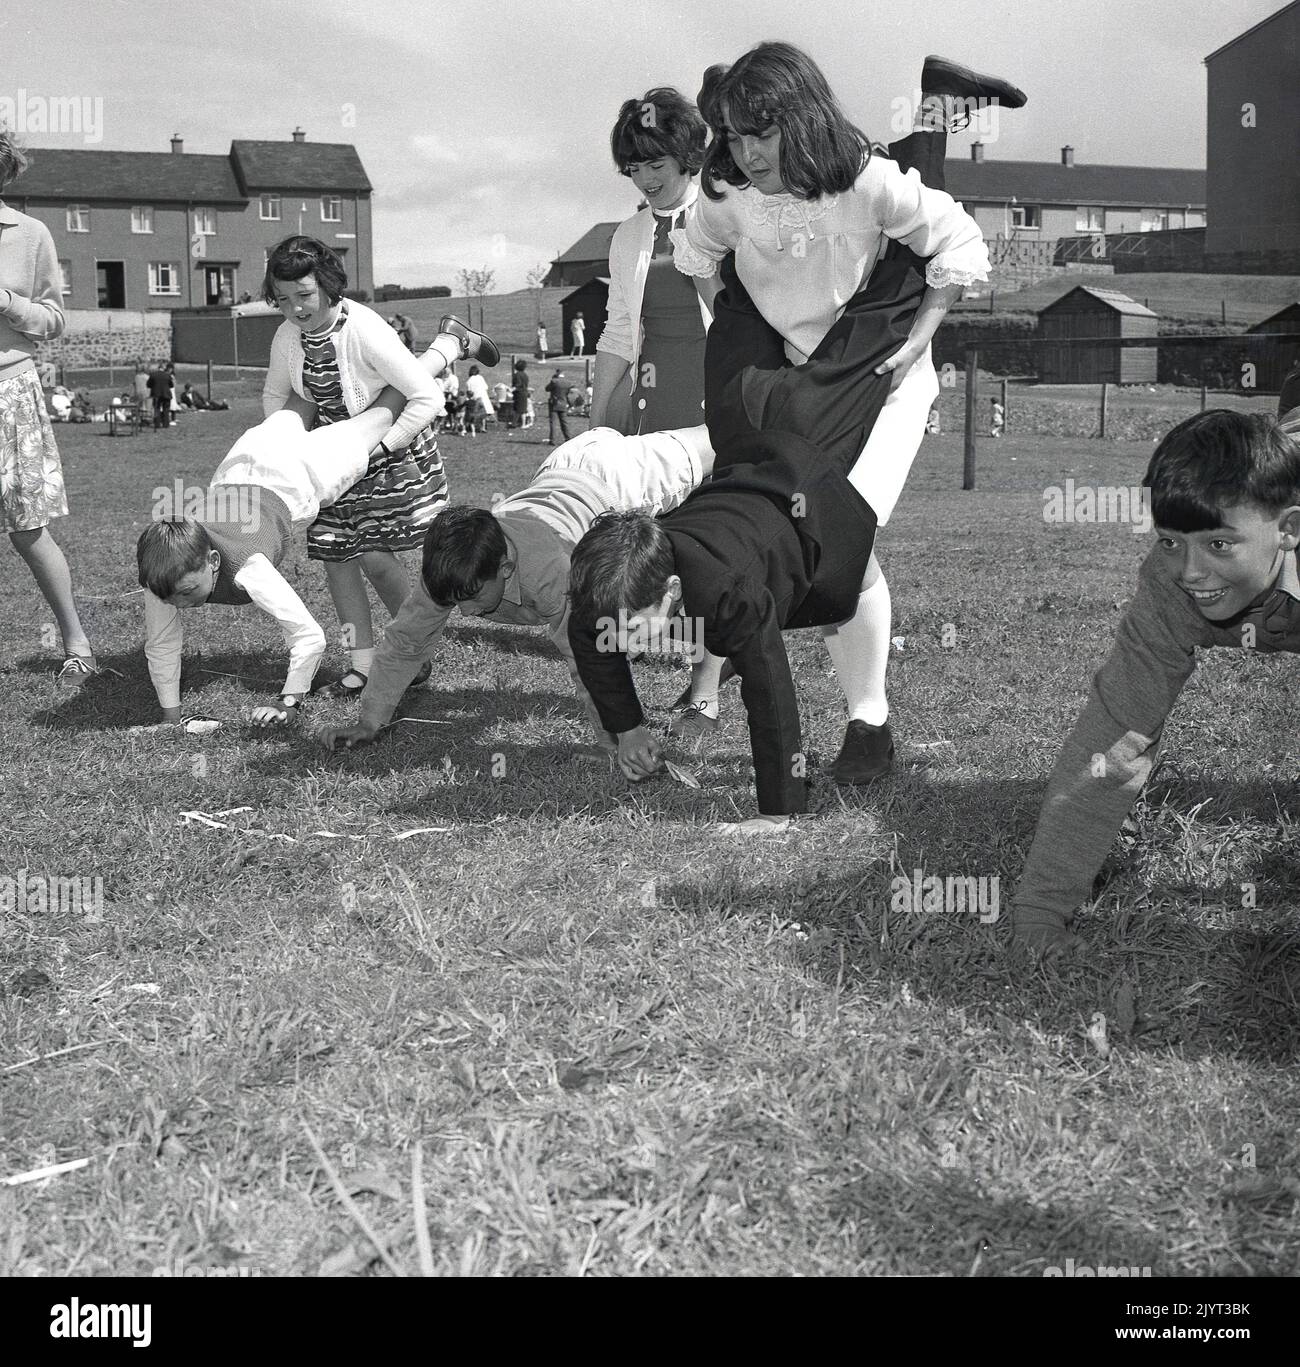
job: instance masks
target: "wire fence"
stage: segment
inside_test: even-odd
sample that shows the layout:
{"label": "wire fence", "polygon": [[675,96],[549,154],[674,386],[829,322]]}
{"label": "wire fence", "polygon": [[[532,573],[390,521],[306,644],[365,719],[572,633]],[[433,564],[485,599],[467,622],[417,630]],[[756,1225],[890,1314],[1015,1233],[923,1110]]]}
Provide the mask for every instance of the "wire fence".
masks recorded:
{"label": "wire fence", "polygon": [[[1023,340],[1017,346],[1029,349],[1036,373],[1051,352],[1088,348],[1099,375],[1095,383],[1041,385],[1035,377],[993,376],[981,372],[981,347],[967,345],[963,372],[950,365],[941,367],[940,423],[944,405],[960,402],[963,431],[963,490],[975,489],[977,441],[1028,435],[1152,441],[1193,413],[1213,406],[1276,411],[1276,397],[1287,374],[1300,365],[1300,331],[1255,334]],[[1199,367],[1205,379],[1196,387],[1149,384],[1120,385],[1106,376],[1120,374],[1120,352],[1126,348],[1174,348],[1187,356],[1191,370]]]}

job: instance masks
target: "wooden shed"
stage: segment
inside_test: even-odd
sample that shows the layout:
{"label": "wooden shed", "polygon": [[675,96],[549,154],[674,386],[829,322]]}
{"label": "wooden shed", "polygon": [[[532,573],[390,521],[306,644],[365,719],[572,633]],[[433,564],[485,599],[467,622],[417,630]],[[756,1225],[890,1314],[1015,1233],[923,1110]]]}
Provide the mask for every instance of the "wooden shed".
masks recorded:
{"label": "wooden shed", "polygon": [[[1300,342],[1288,341],[1252,345],[1247,354],[1250,361],[1256,366],[1255,382],[1257,390],[1268,393],[1280,392],[1283,380],[1291,369],[1300,361]],[[1286,333],[1300,333],[1300,301],[1296,301],[1247,329],[1249,334]]]}
{"label": "wooden shed", "polygon": [[[1078,345],[1074,339],[1148,337],[1158,336],[1158,315],[1120,292],[1089,286],[1077,286],[1038,313],[1037,339],[1040,343],[1039,380],[1043,383],[1155,383],[1157,378],[1157,347],[1119,347],[1104,345]],[[1070,342],[1070,345],[1051,345],[1055,342]]]}
{"label": "wooden shed", "polygon": [[570,348],[570,323],[577,312],[582,312],[585,324],[584,337],[584,354],[595,354],[596,344],[604,329],[607,317],[609,278],[601,276],[587,282],[563,297],[561,301],[562,321],[562,350],[566,355]]}

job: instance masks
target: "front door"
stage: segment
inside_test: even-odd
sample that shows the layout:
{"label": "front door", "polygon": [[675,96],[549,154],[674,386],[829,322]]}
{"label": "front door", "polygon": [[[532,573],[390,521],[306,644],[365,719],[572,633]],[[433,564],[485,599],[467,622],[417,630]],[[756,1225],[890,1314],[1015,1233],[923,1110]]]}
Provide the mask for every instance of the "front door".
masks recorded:
{"label": "front door", "polygon": [[99,261],[96,266],[98,307],[108,309],[125,309],[126,303],[124,261]]}
{"label": "front door", "polygon": [[205,305],[210,306],[228,306],[234,303],[235,270],[233,266],[212,265],[204,267],[205,281]]}

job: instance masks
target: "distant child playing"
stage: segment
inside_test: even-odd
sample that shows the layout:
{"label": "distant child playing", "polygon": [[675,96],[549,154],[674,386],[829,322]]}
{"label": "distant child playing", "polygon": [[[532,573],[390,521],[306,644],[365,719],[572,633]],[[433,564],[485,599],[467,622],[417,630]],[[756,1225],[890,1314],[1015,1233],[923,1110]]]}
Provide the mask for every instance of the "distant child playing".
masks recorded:
{"label": "distant child playing", "polygon": [[406,406],[385,439],[372,452],[370,467],[352,489],[326,508],[308,531],[308,558],[325,562],[330,591],[349,652],[350,671],[333,688],[340,695],[356,695],[364,688],[376,642],[363,572],[393,615],[409,592],[409,578],[395,552],[418,548],[428,527],[447,500],[447,482],[432,425],[443,404],[433,378],[467,355],[492,365],[500,358],[493,343],[448,316],[441,320],[438,335],[423,358],[416,358],[382,315],[343,295],[348,283],[342,261],[327,245],[307,236],[285,238],[269,255],[263,291],[265,300],[279,308],[286,319],[274,337],[263,397],[264,411],[270,416],[295,396],[299,405],[314,405],[316,424],[337,423],[363,412],[386,385],[406,395]]}
{"label": "distant child playing", "polygon": [[296,532],[315,522],[318,515],[366,473],[371,454],[404,411],[408,402],[393,389],[385,389],[371,408],[353,418],[307,432],[302,414],[288,409],[273,414],[241,436],[216,471],[205,495],[203,518],[179,517],[151,522],[137,541],[138,582],[145,588],[146,657],[164,721],[180,721],[181,611],[206,604],[255,604],[280,624],[290,653],[289,666],[279,700],[255,708],[251,720],[260,725],[284,721],[309,690],[327,642],[324,633],[278,568]]}
{"label": "distant child playing", "polygon": [[1055,955],[1077,944],[1067,925],[1079,905],[1090,900],[1093,882],[1115,837],[1155,765],[1165,721],[1196,666],[1196,648],[1219,647],[1300,654],[1300,372],[1291,392],[1283,391],[1280,422],[1266,415],[1211,409],[1172,428],[1154,451],[1145,477],[1158,540],[1139,570],[1137,590],[1118,628],[1112,651],[1093,679],[1089,699],[1057,759],[1042,806],[1037,829],[1015,897],[1012,921],[1016,938],[1040,954]]}

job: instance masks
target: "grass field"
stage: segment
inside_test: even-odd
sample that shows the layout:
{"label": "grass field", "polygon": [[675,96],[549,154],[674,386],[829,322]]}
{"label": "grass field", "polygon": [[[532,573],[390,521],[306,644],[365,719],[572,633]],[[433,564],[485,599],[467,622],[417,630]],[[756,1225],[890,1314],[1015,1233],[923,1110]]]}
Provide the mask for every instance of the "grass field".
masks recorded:
{"label": "grass field", "polygon": [[[981,445],[980,489],[960,492],[960,435],[928,440],[880,548],[897,615],[890,691],[901,762],[894,779],[860,794],[817,780],[812,813],[786,838],[745,846],[720,845],[710,823],[753,811],[747,739],[734,691],[718,736],[698,755],[699,792],[656,780],[636,788],[574,750],[586,738],[565,672],[538,633],[461,620],[407,713],[441,725],[401,725],[371,749],[331,757],[309,731],[351,709],[321,702],[290,732],[251,734],[236,724],[205,738],[131,732],[156,714],[142,655],[132,549],[158,483],[205,481],[237,431],[259,413],[246,391],[231,413],[187,417],[178,429],[113,442],[93,427],[59,429],[74,516],[57,524],[106,673],[72,697],[54,691],[44,604],[16,558],[2,582],[4,871],[104,879],[104,907],[6,912],[0,959],[0,1176],[84,1158],[81,1170],[0,1191],[0,1274],[139,1274],[190,1267],[229,1273],[777,1274],[908,1273],[1036,1276],[1067,1261],[1201,1275],[1293,1274],[1300,1269],[1297,1043],[1300,954],[1292,659],[1208,655],[1168,728],[1166,759],[1108,867],[1109,880],[1083,924],[1087,964],[1032,972],[1007,947],[1006,910],[1051,763],[1129,596],[1147,541],[1124,528],[1045,525],[1042,491],[1063,480],[1136,483],[1151,444],[1015,438]],[[187,697],[232,719],[278,685],[285,655],[277,632],[251,612],[215,607],[187,614]],[[481,501],[522,486],[547,447],[501,436],[444,443],[454,498]],[[809,743],[824,762],[839,744],[843,709],[821,645],[805,633],[789,638]],[[999,879],[1002,916],[898,911],[893,878],[912,874]],[[675,665],[651,660],[637,677],[656,720],[683,682]],[[299,553],[287,573],[333,632],[323,576]],[[1101,1047],[1086,1033],[1097,1012],[1109,1023]]]}

